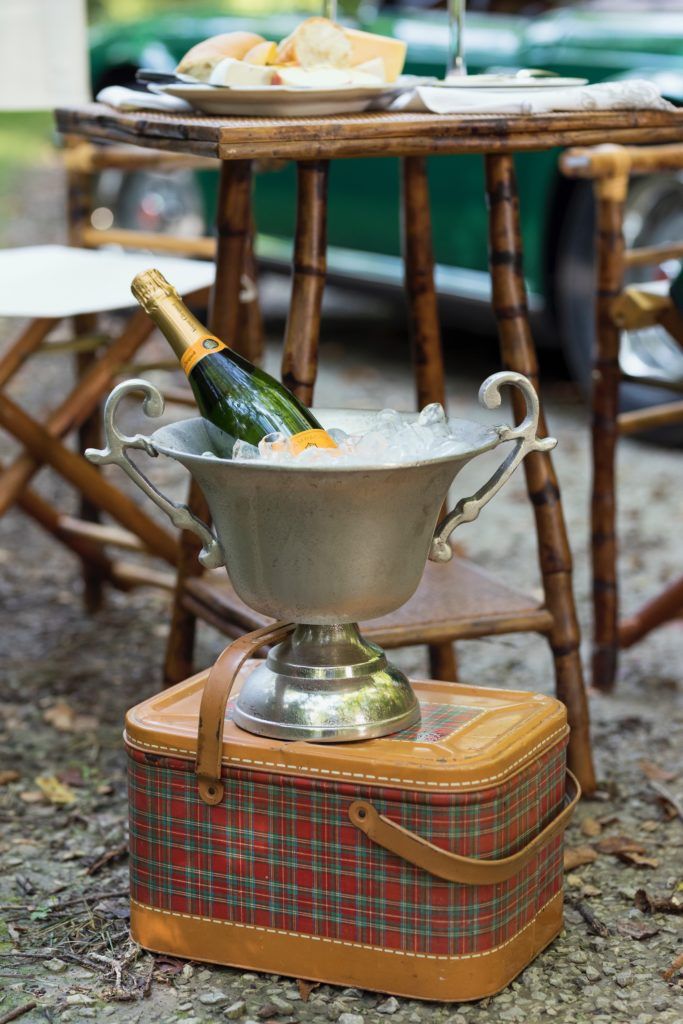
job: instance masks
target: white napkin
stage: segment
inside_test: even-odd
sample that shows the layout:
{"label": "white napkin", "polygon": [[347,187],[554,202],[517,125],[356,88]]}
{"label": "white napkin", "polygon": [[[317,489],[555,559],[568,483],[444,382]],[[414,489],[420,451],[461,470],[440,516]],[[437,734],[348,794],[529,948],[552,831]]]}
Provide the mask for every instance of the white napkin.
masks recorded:
{"label": "white napkin", "polygon": [[634,79],[593,85],[566,87],[532,86],[523,92],[513,88],[507,89],[503,86],[497,91],[482,88],[417,86],[414,90],[400,94],[388,108],[395,111],[428,112],[443,114],[458,113],[479,113],[530,114],[557,111],[581,111],[619,109],[624,110],[643,109],[672,110],[677,109],[662,97],[656,86],[647,80]]}
{"label": "white napkin", "polygon": [[104,87],[96,96],[97,101],[123,111],[148,110],[155,110],[175,112],[182,112],[194,109],[184,99],[166,94],[138,90],[116,85]]}

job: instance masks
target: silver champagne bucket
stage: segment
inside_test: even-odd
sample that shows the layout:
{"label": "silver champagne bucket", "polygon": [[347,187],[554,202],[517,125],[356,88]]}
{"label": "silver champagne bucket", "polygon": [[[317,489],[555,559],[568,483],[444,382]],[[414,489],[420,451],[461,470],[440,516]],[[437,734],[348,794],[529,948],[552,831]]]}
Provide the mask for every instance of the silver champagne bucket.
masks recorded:
{"label": "silver champagne bucket", "polygon": [[[486,426],[472,421],[450,420],[451,429],[462,444],[460,453],[392,466],[286,465],[211,457],[202,453],[216,449],[214,428],[199,417],[163,426],[151,435],[124,436],[114,424],[119,401],[133,392],[144,393],[143,410],[152,418],[163,413],[163,400],[157,388],[142,379],[119,383],[107,400],[104,413],[107,448],[85,452],[92,463],[117,463],[178,527],[195,532],[202,540],[201,562],[210,569],[224,564],[236,592],[245,603],[267,616],[296,623],[296,628],[244,682],[234,710],[235,722],[249,731],[278,738],[335,741],[381,736],[412,725],[419,719],[419,706],[407,678],[389,662],[381,648],[361,638],[356,622],[386,615],[406,602],[418,587],[427,559],[446,561],[453,555],[447,539],[459,523],[472,521],[530,451],[548,450],[556,444],[553,438],[537,439],[539,401],[530,382],[520,374],[502,371],[486,379],[479,392],[480,401],[489,410],[500,405],[500,388],[507,383],[521,389],[527,401],[527,414],[519,426]],[[169,457],[186,467],[201,487],[211,512],[214,532],[186,507],[165,498],[129,458],[128,448]],[[514,445],[492,477],[472,496],[463,499],[439,522],[440,510],[453,480],[467,462],[507,441]],[[315,409],[320,424],[358,434],[368,427],[376,412]],[[418,414],[405,413],[401,417],[412,422]]]}

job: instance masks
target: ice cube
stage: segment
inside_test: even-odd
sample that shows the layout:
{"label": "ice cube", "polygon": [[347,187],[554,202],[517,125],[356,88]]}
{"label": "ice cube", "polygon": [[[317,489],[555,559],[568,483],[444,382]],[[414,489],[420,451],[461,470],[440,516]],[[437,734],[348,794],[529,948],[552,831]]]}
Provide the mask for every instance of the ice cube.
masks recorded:
{"label": "ice cube", "polygon": [[448,436],[450,432],[447,417],[442,405],[438,403],[431,403],[423,408],[418,417],[418,425],[429,429],[434,436],[442,438]]}
{"label": "ice cube", "polygon": [[371,461],[373,460],[382,461],[390,444],[389,438],[379,431],[372,430],[359,436],[354,446],[353,453],[365,460]]}
{"label": "ice cube", "polygon": [[242,439],[238,439],[233,446],[232,455],[232,459],[238,461],[247,461],[258,460],[260,456],[259,448]]}
{"label": "ice cube", "polygon": [[338,446],[343,446],[349,438],[349,434],[341,428],[332,428],[326,432],[335,441]]}
{"label": "ice cube", "polygon": [[431,403],[424,407],[420,413],[418,419],[419,426],[431,426],[440,423],[446,423],[446,415],[442,405],[438,403]]}
{"label": "ice cube", "polygon": [[273,432],[264,436],[259,443],[258,448],[261,458],[271,461],[281,461],[280,457],[286,455],[288,449],[286,436],[279,432]]}
{"label": "ice cube", "polygon": [[201,453],[202,457],[216,459],[217,457],[216,455],[213,451],[207,450]]}
{"label": "ice cube", "polygon": [[401,430],[403,423],[401,416],[396,410],[390,409],[385,409],[378,412],[375,422],[370,429],[373,432],[381,432],[385,434],[394,434]]}
{"label": "ice cube", "polygon": [[341,465],[348,466],[389,466],[452,456],[468,449],[468,445],[453,434],[442,406],[434,403],[424,408],[419,416],[408,421],[395,410],[386,409],[375,415],[364,431],[354,434],[333,427],[328,431],[337,444],[336,448],[320,448],[310,446],[300,452],[292,452],[288,437],[278,432],[271,433],[262,439],[257,449],[245,442],[235,442],[233,458],[242,462],[260,458],[279,465],[307,467]]}

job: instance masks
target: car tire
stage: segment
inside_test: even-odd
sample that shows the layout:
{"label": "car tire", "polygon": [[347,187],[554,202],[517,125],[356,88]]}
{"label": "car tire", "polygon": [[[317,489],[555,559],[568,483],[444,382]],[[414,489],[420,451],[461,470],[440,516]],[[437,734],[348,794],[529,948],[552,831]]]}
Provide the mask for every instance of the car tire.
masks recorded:
{"label": "car tire", "polygon": [[[562,346],[568,366],[586,397],[591,396],[592,356],[595,335],[595,268],[594,255],[595,209],[592,188],[589,183],[579,182],[570,194],[561,226],[555,270],[555,313]],[[628,246],[652,244],[670,237],[672,211],[680,222],[682,231],[672,237],[683,238],[683,176],[669,175],[653,175],[636,180],[629,192],[624,220],[624,232]],[[630,411],[682,399],[680,392],[643,384],[623,382],[620,387],[620,411]],[[643,440],[666,445],[683,445],[683,423],[634,435]],[[639,280],[652,280],[652,268],[642,268]],[[638,280],[633,273],[628,280]],[[683,352],[680,368],[683,374]],[[671,267],[672,276],[676,268]]]}

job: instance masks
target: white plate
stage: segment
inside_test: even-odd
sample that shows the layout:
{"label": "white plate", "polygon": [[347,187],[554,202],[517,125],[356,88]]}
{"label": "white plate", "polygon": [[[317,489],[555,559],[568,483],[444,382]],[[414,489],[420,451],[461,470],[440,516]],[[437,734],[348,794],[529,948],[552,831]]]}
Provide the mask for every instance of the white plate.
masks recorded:
{"label": "white plate", "polygon": [[172,84],[155,87],[155,91],[167,93],[185,100],[197,109],[210,114],[260,116],[310,116],[364,111],[372,105],[380,108],[400,93],[419,84],[434,81],[410,76],[403,76],[396,82],[391,84],[379,83],[375,86],[363,86],[351,85],[324,89],[298,88],[274,85],[252,86],[219,86]]}
{"label": "white plate", "polygon": [[432,84],[439,87],[493,91],[526,90],[534,90],[546,88],[565,88],[582,86],[588,84],[588,79],[582,78],[551,76],[535,78],[524,78],[511,75],[481,74],[477,75],[463,76],[445,80],[440,80]]}

